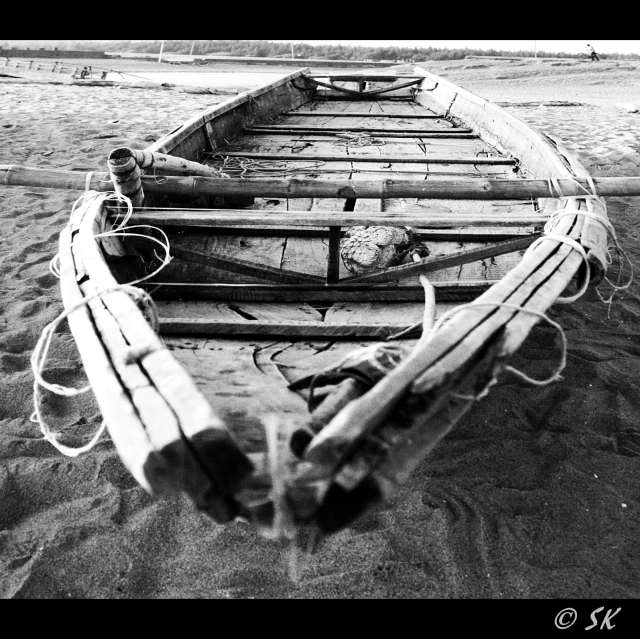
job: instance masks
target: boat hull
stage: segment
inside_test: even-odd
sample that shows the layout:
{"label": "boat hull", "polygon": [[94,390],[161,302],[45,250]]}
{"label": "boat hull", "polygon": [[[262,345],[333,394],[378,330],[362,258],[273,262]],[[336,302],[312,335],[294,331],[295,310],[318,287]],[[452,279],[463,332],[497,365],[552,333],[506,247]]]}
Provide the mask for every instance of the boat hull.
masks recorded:
{"label": "boat hull", "polygon": [[[598,197],[462,198],[458,181],[497,179],[510,184],[532,177],[553,184],[588,179],[588,174],[564,148],[488,102],[418,68],[411,77],[321,81],[303,70],[199,114],[145,150],[207,165],[217,172],[218,178],[190,178],[189,188],[147,192],[126,226],[112,233],[120,218],[113,203],[94,191],[73,214],[60,240],[64,303],[67,310],[91,295],[97,296],[70,315],[70,324],[97,399],[122,460],[145,490],[159,496],[186,491],[198,507],[222,523],[242,515],[267,531],[282,533],[313,525],[328,534],[347,525],[373,502],[389,496],[436,444],[489,388],[536,324],[577,277],[578,289],[601,280],[606,269],[607,223],[605,201]],[[125,286],[141,279],[157,310],[161,340],[148,320],[150,301]],[[411,190],[411,185],[435,179],[451,198]],[[160,236],[168,238],[169,255],[157,249]],[[157,228],[133,232],[134,224],[152,225]],[[552,233],[542,228],[553,217]]]}

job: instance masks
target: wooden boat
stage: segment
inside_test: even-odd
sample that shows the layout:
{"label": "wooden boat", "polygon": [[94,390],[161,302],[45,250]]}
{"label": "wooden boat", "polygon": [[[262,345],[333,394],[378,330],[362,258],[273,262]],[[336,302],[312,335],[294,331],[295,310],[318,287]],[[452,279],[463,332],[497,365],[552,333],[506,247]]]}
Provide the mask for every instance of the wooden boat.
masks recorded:
{"label": "wooden boat", "polygon": [[[289,534],[307,526],[327,534],[345,527],[374,502],[387,497],[490,386],[532,329],[575,281],[579,293],[604,279],[610,226],[601,194],[632,192],[628,181],[592,180],[584,168],[560,145],[494,105],[418,67],[413,73],[323,77],[302,70],[196,115],[144,151],[118,149],[109,158],[110,172],[82,175],[40,170],[39,184],[87,190],[61,234],[59,260],[63,301],[86,371],[119,456],[141,486],[157,497],[186,491],[197,507],[221,523],[244,517],[268,532]],[[5,184],[33,183],[24,168],[0,167]],[[114,190],[132,200],[132,213],[123,226],[126,204],[103,194]],[[168,245],[170,262],[158,245]]]}

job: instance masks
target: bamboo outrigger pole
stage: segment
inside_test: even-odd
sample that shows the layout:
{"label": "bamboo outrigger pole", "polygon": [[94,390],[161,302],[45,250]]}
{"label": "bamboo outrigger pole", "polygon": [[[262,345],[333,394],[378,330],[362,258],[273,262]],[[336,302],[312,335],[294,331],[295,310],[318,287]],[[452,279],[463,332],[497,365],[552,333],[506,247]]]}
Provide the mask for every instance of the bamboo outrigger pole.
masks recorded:
{"label": "bamboo outrigger pole", "polygon": [[[220,175],[215,169],[176,158],[177,166],[158,159],[162,154],[131,150],[135,159],[152,155],[155,159],[151,167],[163,172],[190,173],[200,170],[208,175],[181,177],[163,175],[161,184],[152,176],[142,176],[142,184],[145,191],[151,193],[199,196],[206,195],[239,195],[261,197],[286,197],[290,198],[323,197],[379,199],[402,197],[445,199],[493,200],[520,200],[534,198],[578,197],[592,194],[591,184],[585,179],[557,179],[552,183],[543,179],[504,180],[471,178],[465,179],[446,179],[366,181],[301,179],[295,178],[257,178],[251,181],[239,178],[219,179]],[[41,169],[12,165],[0,165],[0,186],[33,186],[77,190],[113,191],[114,187],[109,174],[105,172],[84,173],[52,169]],[[603,196],[640,196],[640,177],[619,177],[615,178],[593,178],[596,194]]]}

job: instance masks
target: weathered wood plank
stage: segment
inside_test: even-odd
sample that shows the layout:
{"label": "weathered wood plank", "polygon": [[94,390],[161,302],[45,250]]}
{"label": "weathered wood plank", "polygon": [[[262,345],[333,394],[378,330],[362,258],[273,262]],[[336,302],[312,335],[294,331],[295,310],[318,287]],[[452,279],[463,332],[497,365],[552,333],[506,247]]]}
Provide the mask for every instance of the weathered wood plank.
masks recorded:
{"label": "weathered wood plank", "polygon": [[[237,230],[231,235],[217,235],[213,233],[203,233],[199,230],[183,227],[176,233],[170,233],[170,244],[172,248],[183,248],[209,255],[219,255],[229,259],[237,259],[253,263],[257,262],[273,269],[281,269],[282,259],[286,238],[281,236],[243,236],[244,231]],[[168,282],[210,282],[244,284],[254,283],[265,284],[264,280],[258,277],[245,274],[239,274],[205,265],[174,259],[162,270],[162,277]]]}
{"label": "weathered wood plank", "polygon": [[[305,111],[301,109],[300,110],[283,113],[282,116],[296,117],[299,116],[306,117],[310,116],[319,118],[326,117],[336,117],[363,118],[363,114],[358,112],[334,111],[319,112],[313,111]],[[373,120],[380,118],[403,119],[408,119],[412,120],[417,119],[440,120],[445,120],[442,116],[435,114],[416,114],[378,113],[369,117]]]}
{"label": "weathered wood plank", "polygon": [[292,211],[264,214],[259,211],[231,210],[186,210],[164,211],[144,210],[135,213],[131,218],[131,223],[159,225],[163,227],[178,226],[211,227],[237,225],[266,225],[335,226],[338,221],[343,226],[362,225],[396,225],[429,228],[496,227],[508,227],[537,226],[544,224],[548,218],[539,214],[521,214],[507,215],[500,213],[457,214],[448,209],[431,211],[425,207],[414,206],[412,210],[400,211],[385,211],[381,213],[366,210],[364,213],[343,211]]}
{"label": "weathered wood plank", "polygon": [[[313,440],[305,456],[311,462],[315,459],[334,460],[331,464],[332,476],[339,475],[338,482],[349,491],[374,469],[384,457],[385,448],[377,448],[384,456],[363,460],[358,451],[372,450],[366,446],[353,446],[354,456],[345,456],[344,441],[355,442],[371,433],[391,444],[387,450],[394,451],[388,457],[389,464],[378,478],[382,491],[387,495],[396,481],[407,475],[432,444],[448,431],[464,411],[456,411],[454,420],[448,413],[449,404],[461,401],[446,392],[438,393],[437,389],[443,386],[450,389],[455,375],[464,375],[468,370],[474,354],[483,351],[491,358],[491,366],[482,373],[489,380],[488,373],[498,374],[492,367],[504,364],[504,354],[519,346],[540,317],[508,308],[492,306],[491,301],[504,302],[544,312],[562,291],[580,264],[581,258],[573,248],[546,240],[502,281],[487,292],[477,301],[486,303],[455,316],[441,328],[433,339],[418,344],[414,352],[367,394],[347,407]],[[399,425],[388,419],[400,396],[411,391],[422,394],[432,391],[434,399],[432,412],[427,404],[414,418],[415,424],[409,428],[403,420],[402,434],[397,431]],[[418,448],[410,452],[417,434],[434,435],[433,440],[421,440]],[[405,450],[401,463],[395,456],[395,450]],[[495,350],[486,352],[486,344],[497,341]],[[442,407],[444,420],[432,421]],[[570,226],[563,223],[558,232],[569,233]]]}
{"label": "weathered wood plank", "polygon": [[[279,131],[320,133],[325,132],[341,132],[345,130],[341,125],[333,124],[307,125],[287,124],[263,124],[256,125],[248,129],[250,132],[257,129],[263,132],[269,132],[274,133]],[[445,132],[453,135],[458,134],[468,134],[472,133],[470,129],[462,127],[454,127],[450,121],[444,119],[440,121],[448,125],[436,128],[428,128],[424,127],[418,128],[405,127],[394,132],[402,132],[415,135],[424,136],[428,136],[431,134],[441,134]],[[388,127],[380,126],[359,126],[348,123],[348,131],[356,133],[384,133],[389,131]],[[339,115],[335,119],[339,119]]]}
{"label": "weathered wood plank", "polygon": [[325,322],[336,322],[350,324],[370,323],[375,324],[396,324],[403,323],[412,325],[422,320],[424,309],[424,303],[390,302],[385,303],[375,302],[352,303],[344,302],[337,302],[328,309],[325,315]]}
{"label": "weathered wood plank", "polygon": [[164,300],[156,300],[156,306],[160,318],[167,318],[176,317],[193,319],[193,318],[222,320],[231,322],[238,321],[268,320],[279,321],[323,321],[322,315],[313,307],[303,303],[244,303],[237,305],[228,303],[204,301]]}
{"label": "weathered wood plank", "polygon": [[[219,521],[227,521],[235,516],[228,500],[237,487],[237,482],[251,472],[252,465],[236,446],[225,427],[196,389],[188,375],[172,358],[154,332],[133,300],[121,290],[100,296],[105,308],[111,313],[127,343],[146,350],[135,360],[156,389],[154,403],[169,406],[178,423],[178,431],[171,430],[171,423],[160,420],[145,423],[145,430],[155,429],[154,436],[164,445],[162,452],[171,458],[170,470],[178,488],[187,492],[197,505]],[[99,289],[103,289],[117,284],[98,250],[94,237],[97,223],[101,229],[103,212],[94,203],[93,208],[87,207],[77,235],[84,269]],[[111,352],[111,358],[123,355]],[[168,431],[161,431],[163,426],[170,427]],[[150,404],[150,410],[154,410],[154,404]],[[221,465],[221,454],[225,459]]]}
{"label": "weathered wood plank", "polygon": [[277,129],[258,126],[247,129],[248,134],[267,134],[273,136],[281,135],[286,136],[298,134],[301,135],[312,135],[330,137],[334,137],[345,132],[358,133],[367,133],[378,137],[398,139],[411,138],[418,136],[426,140],[431,139],[444,139],[457,140],[462,139],[475,140],[479,137],[471,132],[460,130],[436,130],[432,131],[390,130],[381,130],[365,129],[361,127],[351,127],[347,126],[331,127],[302,127],[298,129],[293,127]]}
{"label": "weathered wood plank", "polygon": [[65,309],[80,304],[79,308],[68,316],[69,327],[78,347],[84,369],[91,384],[113,441],[124,463],[141,486],[150,493],[161,493],[166,484],[159,478],[170,475],[170,471],[160,456],[157,455],[140,419],[128,397],[127,392],[113,371],[106,346],[94,328],[89,309],[81,304],[84,295],[77,283],[78,271],[83,272],[82,264],[76,265],[72,252],[71,222],[61,231],[60,240],[61,290]]}
{"label": "weathered wood plank", "polygon": [[361,337],[376,339],[382,339],[408,328],[412,325],[404,322],[396,324],[363,324],[316,322],[309,321],[303,322],[260,321],[230,322],[222,320],[199,318],[160,318],[160,334],[187,335],[220,335],[237,336],[241,335],[267,337],[305,338],[344,338],[351,339]]}
{"label": "weathered wood plank", "polygon": [[[517,161],[512,158],[500,157],[486,158],[488,157],[444,157],[429,157],[427,162],[434,163],[446,163],[504,165],[515,165]],[[288,154],[274,153],[258,153],[224,152],[223,155],[230,157],[243,157],[253,159],[265,159],[282,160],[303,159],[299,154],[295,159]],[[394,156],[385,156],[373,161],[394,162],[406,164],[411,163],[421,163],[425,162],[426,157],[423,153],[420,157]],[[336,154],[328,155],[313,154],[309,153],[304,155],[304,160],[313,159],[327,162],[344,161],[344,156]],[[545,181],[546,190],[544,192],[545,195],[549,193],[549,187]],[[193,178],[202,183],[206,178]],[[181,178],[175,178],[171,181],[175,183]],[[369,161],[364,158],[359,161]]]}
{"label": "weathered wood plank", "polygon": [[[424,289],[420,286],[377,286],[365,290],[344,286],[326,286],[319,288],[311,285],[302,287],[284,286],[225,285],[202,283],[175,283],[156,280],[146,286],[153,290],[154,298],[161,299],[225,301],[262,302],[303,302],[307,303],[322,302],[366,302],[387,301],[392,302],[424,301]],[[432,282],[435,288],[437,301],[452,301],[473,299],[497,282],[488,280],[477,282]]]}
{"label": "weathered wood plank", "polygon": [[222,270],[267,280],[278,283],[286,283],[295,284],[320,282],[319,278],[302,273],[285,269],[272,267],[253,262],[237,259],[230,259],[211,254],[202,253],[179,247],[172,247],[171,252],[173,256],[183,260]]}
{"label": "weathered wood plank", "polygon": [[217,413],[222,418],[243,448],[249,453],[263,453],[267,450],[264,417],[270,413],[278,415],[286,427],[301,427],[308,418],[307,403],[298,394],[288,390],[286,380],[272,361],[275,354],[289,346],[290,342],[266,343],[248,338],[240,340],[228,337],[214,341],[191,334],[187,344],[183,338],[164,337],[167,345],[178,362],[188,369],[197,387]]}
{"label": "weathered wood plank", "polygon": [[401,74],[399,73],[391,75],[381,74],[370,74],[366,73],[360,74],[331,74],[305,73],[306,77],[311,78],[326,78],[331,81],[356,82],[363,80],[369,82],[373,81],[382,82],[394,82],[398,80],[422,80],[424,76],[413,74]]}
{"label": "weathered wood plank", "polygon": [[226,139],[235,138],[247,125],[260,122],[279,115],[282,111],[297,107],[310,99],[309,95],[294,88],[292,82],[302,77],[303,71],[297,71],[269,84],[239,95],[221,104],[217,105],[195,116],[150,146],[147,150],[181,156],[189,160],[199,161],[204,153],[224,145]]}

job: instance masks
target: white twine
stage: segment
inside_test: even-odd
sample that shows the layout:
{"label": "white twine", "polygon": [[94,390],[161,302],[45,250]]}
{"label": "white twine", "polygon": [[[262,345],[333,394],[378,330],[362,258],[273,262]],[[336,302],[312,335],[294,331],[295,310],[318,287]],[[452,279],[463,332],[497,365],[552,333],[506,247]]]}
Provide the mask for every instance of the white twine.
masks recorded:
{"label": "white twine", "polygon": [[274,518],[271,528],[263,531],[263,535],[270,539],[280,539],[284,537],[288,539],[293,539],[296,532],[293,515],[286,496],[287,480],[290,474],[285,462],[285,458],[280,452],[280,436],[283,426],[282,417],[271,413],[264,416],[263,425],[265,429],[267,445],[267,453],[272,486],[270,496],[272,500],[274,509]]}

